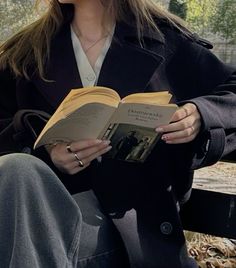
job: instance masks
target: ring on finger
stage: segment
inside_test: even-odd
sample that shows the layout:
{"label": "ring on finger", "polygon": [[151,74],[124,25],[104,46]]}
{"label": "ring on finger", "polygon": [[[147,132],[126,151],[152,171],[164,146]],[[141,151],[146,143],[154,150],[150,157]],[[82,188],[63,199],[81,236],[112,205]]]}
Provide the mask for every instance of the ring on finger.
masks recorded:
{"label": "ring on finger", "polygon": [[78,162],[79,167],[84,167],[84,163],[83,162],[78,156],[75,152],[74,154],[75,158]]}
{"label": "ring on finger", "polygon": [[73,151],[71,149],[71,143],[69,143],[66,145],[66,149],[68,153],[73,153]]}

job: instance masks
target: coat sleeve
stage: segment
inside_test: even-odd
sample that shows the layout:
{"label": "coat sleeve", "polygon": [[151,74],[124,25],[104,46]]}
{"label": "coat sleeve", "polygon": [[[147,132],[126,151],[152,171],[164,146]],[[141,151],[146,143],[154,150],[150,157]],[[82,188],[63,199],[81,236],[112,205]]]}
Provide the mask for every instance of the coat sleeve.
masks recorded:
{"label": "coat sleeve", "polygon": [[226,155],[236,150],[236,69],[223,63],[212,53],[207,49],[197,43],[183,39],[178,49],[178,53],[173,57],[172,64],[169,70],[170,80],[172,84],[178,104],[181,105],[188,102],[194,103],[197,107],[201,115],[202,123],[201,131],[195,141],[193,146],[195,155],[193,159],[192,168],[195,169],[214,164],[216,162]]}
{"label": "coat sleeve", "polygon": [[195,147],[196,149],[196,153],[193,164],[193,168],[197,168],[210,165],[225,157],[231,153],[235,153],[236,149],[236,96],[235,92],[236,88],[236,75],[231,75],[229,79],[224,83],[218,86],[211,95],[198,97],[189,101],[193,102],[197,106],[202,118],[202,130],[196,141]]}
{"label": "coat sleeve", "polygon": [[[19,106],[19,94],[16,93],[17,89],[17,80],[9,69],[5,69],[0,71],[0,121],[0,155],[15,152],[23,152],[32,153],[32,143],[34,142],[34,138],[33,131],[30,131],[28,127],[24,127],[25,117],[27,117],[27,113],[26,109],[32,113],[34,111],[23,107],[21,109]],[[39,118],[35,123],[35,119],[33,124],[38,125]],[[30,119],[31,123],[33,120]],[[22,93],[21,91],[18,92]]]}
{"label": "coat sleeve", "polygon": [[13,117],[17,110],[17,106],[16,93],[15,94],[16,88],[16,80],[9,70],[5,69],[0,71],[0,122],[5,122],[3,121]]}
{"label": "coat sleeve", "polygon": [[[58,176],[65,186],[72,194],[90,189],[91,185],[91,179],[93,168],[88,168],[80,172],[79,177],[78,174],[72,175],[65,174],[61,172],[55,167],[50,158],[44,147],[42,147],[36,150],[21,150],[16,141],[10,136],[14,136],[14,129],[12,129],[11,124],[14,116],[19,109],[23,109],[26,107],[19,107],[18,102],[18,94],[16,94],[17,86],[17,80],[8,69],[3,71],[0,71],[0,155],[10,152],[23,152],[30,153],[44,161]],[[10,130],[6,133],[5,129]],[[37,107],[38,110],[41,107]],[[95,163],[91,166],[95,166]],[[28,144],[28,141],[25,142]]]}

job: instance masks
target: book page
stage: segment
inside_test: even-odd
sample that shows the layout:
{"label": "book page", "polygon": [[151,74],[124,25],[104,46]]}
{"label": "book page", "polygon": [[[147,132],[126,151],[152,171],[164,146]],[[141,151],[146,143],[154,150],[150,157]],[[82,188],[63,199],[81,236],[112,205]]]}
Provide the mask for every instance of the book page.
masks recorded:
{"label": "book page", "polygon": [[45,131],[43,130],[36,141],[34,148],[36,148],[42,145],[51,144],[58,142],[64,142],[77,141],[83,139],[97,139],[100,133],[111,117],[116,108],[106,105],[98,103],[91,103],[85,105],[76,111],[67,116],[68,117],[63,118],[51,127],[46,129]]}
{"label": "book page", "polygon": [[158,105],[163,105],[168,104],[172,96],[168,91],[161,91],[159,92],[151,92],[137,93],[131,94],[127,96],[122,99],[122,103],[138,103]]}
{"label": "book page", "polygon": [[47,128],[51,128],[55,123],[62,119],[67,117],[67,116],[86,104],[91,103],[100,103],[108,105],[115,107],[117,107],[120,101],[120,98],[117,92],[109,88],[101,87],[86,87],[84,88],[72,89],[66,97],[59,106],[48,122],[47,124]]}
{"label": "book page", "polygon": [[101,87],[88,87],[86,88],[78,89],[74,89],[70,91],[70,92],[60,105],[58,108],[56,113],[62,113],[65,115],[67,115],[84,105],[84,104],[97,102],[112,106],[117,107],[120,101],[120,98],[117,92],[109,88]]}
{"label": "book page", "polygon": [[162,125],[168,123],[171,118],[172,114],[176,111],[177,107],[178,106],[174,104],[162,105],[149,105],[137,103],[121,103],[116,111],[116,112],[111,119],[111,123],[120,123],[131,124],[145,127],[154,128],[159,127],[157,126]]}

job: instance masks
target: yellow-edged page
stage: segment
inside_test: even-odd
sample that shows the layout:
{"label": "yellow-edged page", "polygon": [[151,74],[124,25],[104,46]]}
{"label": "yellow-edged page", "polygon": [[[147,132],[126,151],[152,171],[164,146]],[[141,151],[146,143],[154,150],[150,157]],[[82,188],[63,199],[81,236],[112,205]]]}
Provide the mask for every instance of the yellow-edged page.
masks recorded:
{"label": "yellow-edged page", "polygon": [[117,106],[120,100],[120,97],[117,92],[109,88],[103,87],[84,87],[86,88],[76,89],[72,89],[60,105],[55,113],[56,114],[62,111],[65,116],[87,103],[91,103],[96,102],[103,103],[108,105]]}
{"label": "yellow-edged page", "polygon": [[97,138],[104,126],[110,118],[119,104],[120,98],[118,94],[112,89],[100,87],[94,87],[90,88],[73,89],[67,96],[50,119],[40,134],[35,143],[34,148],[36,148],[40,146],[57,142],[63,142],[74,141],[82,139],[90,139]]}
{"label": "yellow-edged page", "polygon": [[172,96],[168,91],[163,91],[159,92],[154,92],[136,93],[132,94],[125,97],[122,100],[123,103],[142,103],[158,105],[168,104]]}

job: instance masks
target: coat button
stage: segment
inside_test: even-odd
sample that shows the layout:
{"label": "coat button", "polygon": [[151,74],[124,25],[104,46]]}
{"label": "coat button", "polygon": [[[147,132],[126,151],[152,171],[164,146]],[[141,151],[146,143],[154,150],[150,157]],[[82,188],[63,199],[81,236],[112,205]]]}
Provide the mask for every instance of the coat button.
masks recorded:
{"label": "coat button", "polygon": [[169,222],[163,222],[160,226],[161,233],[165,235],[168,235],[172,233],[173,228],[171,223]]}
{"label": "coat button", "polygon": [[166,190],[168,191],[166,192],[171,192],[172,190],[172,186],[170,186],[172,185],[168,186]]}
{"label": "coat button", "polygon": [[93,74],[89,74],[87,77],[87,80],[90,81],[94,81],[96,78],[97,77]]}

